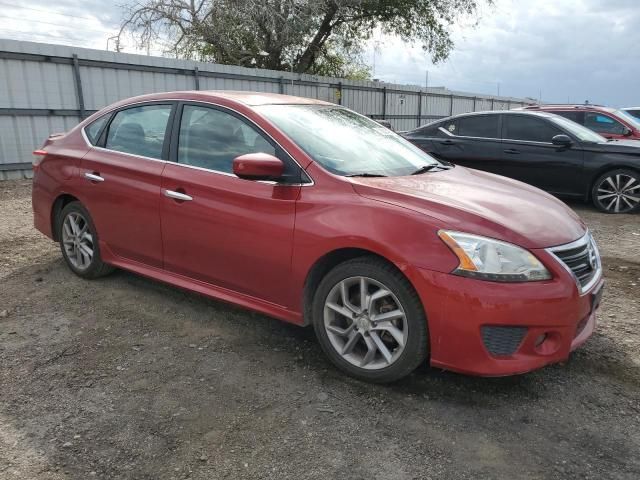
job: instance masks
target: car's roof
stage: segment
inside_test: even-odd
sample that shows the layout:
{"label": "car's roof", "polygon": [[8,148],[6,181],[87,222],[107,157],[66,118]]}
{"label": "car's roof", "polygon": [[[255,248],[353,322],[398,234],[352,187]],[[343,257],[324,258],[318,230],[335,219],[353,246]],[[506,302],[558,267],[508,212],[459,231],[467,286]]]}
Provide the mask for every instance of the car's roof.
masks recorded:
{"label": "car's roof", "polygon": [[640,106],[636,107],[625,107],[621,109],[624,110],[626,111],[629,110],[640,110]]}
{"label": "car's roof", "polygon": [[139,102],[159,100],[185,100],[214,101],[223,99],[229,101],[240,103],[249,106],[255,106],[273,104],[317,104],[332,105],[331,103],[315,99],[264,92],[241,91],[219,90],[195,90],[193,91],[178,91],[158,93],[143,95],[125,100],[121,103],[125,104],[135,102]]}
{"label": "car's roof", "polygon": [[517,110],[534,111],[548,111],[559,110],[563,111],[572,110],[586,110],[597,111],[614,112],[615,110],[614,108],[608,107],[602,105],[590,104],[543,104],[539,105],[530,105]]}
{"label": "car's roof", "polygon": [[469,112],[456,115],[447,118],[449,119],[454,118],[459,118],[467,116],[480,115],[487,115],[510,114],[522,114],[538,116],[543,117],[555,117],[557,116],[549,112],[541,111],[536,111],[516,109],[510,110],[497,110],[485,111]]}

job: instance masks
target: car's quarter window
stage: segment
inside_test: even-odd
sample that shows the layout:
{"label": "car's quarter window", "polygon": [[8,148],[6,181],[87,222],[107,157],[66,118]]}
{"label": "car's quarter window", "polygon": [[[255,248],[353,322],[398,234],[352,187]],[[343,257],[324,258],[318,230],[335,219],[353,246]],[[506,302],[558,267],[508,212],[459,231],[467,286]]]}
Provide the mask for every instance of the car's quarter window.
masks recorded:
{"label": "car's quarter window", "polygon": [[96,145],[100,137],[100,134],[111,116],[108,114],[106,114],[94,121],[90,125],[86,126],[84,130],[87,137],[92,145]]}
{"label": "car's quarter window", "polygon": [[145,105],[125,109],[116,113],[109,126],[105,146],[108,149],[157,159],[161,159],[168,122],[171,115],[172,105]]}
{"label": "car's quarter window", "polygon": [[462,117],[457,120],[457,136],[486,138],[493,138],[495,139],[499,137],[498,126],[499,115],[475,115]]}
{"label": "car's quarter window", "polygon": [[602,134],[623,135],[627,128],[621,123],[606,115],[594,112],[585,112],[585,126],[590,129]]}
{"label": "car's quarter window", "polygon": [[537,142],[551,143],[553,137],[564,132],[552,126],[547,120],[531,115],[510,115],[506,114],[503,120],[503,138],[509,140],[515,140]]}
{"label": "car's quarter window", "polygon": [[233,160],[238,156],[249,153],[265,153],[276,155],[275,147],[256,129],[239,118],[227,112],[217,109],[203,106],[189,105],[184,105],[180,123],[180,127],[178,139],[177,162],[221,172],[232,173]]}

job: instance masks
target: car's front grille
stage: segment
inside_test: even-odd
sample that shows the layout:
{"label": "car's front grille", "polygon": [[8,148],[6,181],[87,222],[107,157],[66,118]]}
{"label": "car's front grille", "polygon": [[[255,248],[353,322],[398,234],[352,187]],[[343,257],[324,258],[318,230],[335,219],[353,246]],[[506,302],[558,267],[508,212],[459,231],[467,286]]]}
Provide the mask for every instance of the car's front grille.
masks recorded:
{"label": "car's front grille", "polygon": [[488,351],[495,356],[506,356],[511,355],[516,352],[522,341],[527,331],[527,327],[513,326],[482,326],[481,331],[483,342]]}
{"label": "car's front grille", "polygon": [[599,253],[596,244],[589,232],[583,237],[576,241],[566,245],[550,248],[549,251],[559,259],[562,263],[575,277],[582,293],[589,289],[599,277],[601,272],[601,265]]}

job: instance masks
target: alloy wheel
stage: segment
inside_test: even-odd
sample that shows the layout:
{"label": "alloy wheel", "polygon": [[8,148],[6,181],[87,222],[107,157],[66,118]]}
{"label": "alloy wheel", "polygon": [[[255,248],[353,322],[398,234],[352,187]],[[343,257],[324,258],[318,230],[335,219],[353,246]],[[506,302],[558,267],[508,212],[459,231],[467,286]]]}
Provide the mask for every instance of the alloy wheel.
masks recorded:
{"label": "alloy wheel", "polygon": [[627,212],[636,208],[640,203],[640,181],[636,178],[630,175],[623,173],[616,173],[602,179],[596,190],[596,197],[603,209],[610,212],[621,213]]}
{"label": "alloy wheel", "polygon": [[92,264],[94,253],[94,249],[93,236],[90,230],[89,224],[83,215],[77,212],[70,212],[65,218],[62,227],[62,242],[66,256],[70,263],[78,270],[86,270]]}
{"label": "alloy wheel", "polygon": [[324,310],[324,326],[330,342],[337,353],[351,364],[364,369],[377,370],[390,366],[400,357],[407,343],[408,335],[408,324],[404,308],[392,291],[380,282],[368,277],[359,276],[344,279],[331,289],[325,301]]}

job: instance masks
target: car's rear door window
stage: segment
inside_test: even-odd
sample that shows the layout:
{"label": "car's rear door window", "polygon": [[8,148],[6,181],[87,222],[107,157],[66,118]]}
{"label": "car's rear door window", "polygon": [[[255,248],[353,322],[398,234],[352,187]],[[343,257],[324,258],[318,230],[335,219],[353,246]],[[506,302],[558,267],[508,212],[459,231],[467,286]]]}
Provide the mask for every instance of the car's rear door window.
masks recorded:
{"label": "car's rear door window", "polygon": [[499,123],[498,122],[499,118],[498,115],[475,115],[458,118],[457,135],[459,136],[485,138],[495,139],[499,137],[498,127]]}
{"label": "car's rear door window", "polygon": [[503,124],[503,136],[505,140],[512,140],[551,143],[553,137],[563,132],[549,124],[545,119],[527,115],[504,115]]}
{"label": "car's rear door window", "polygon": [[190,105],[184,105],[180,123],[177,153],[177,161],[180,163],[226,173],[232,173],[233,160],[238,156],[249,153],[267,153],[276,156],[276,151],[273,145],[256,129],[244,121],[232,114],[218,109],[202,106]]}
{"label": "car's rear door window", "polygon": [[621,123],[607,115],[595,112],[585,112],[585,126],[590,129],[598,133],[616,135],[623,135],[627,128]]}
{"label": "car's rear door window", "polygon": [[125,109],[117,112],[109,126],[106,141],[105,148],[131,154],[157,159],[161,159],[168,122],[171,115],[172,105],[145,105]]}
{"label": "car's rear door window", "polygon": [[575,122],[580,124],[584,124],[584,112],[576,111],[553,111],[552,113],[556,114]]}

